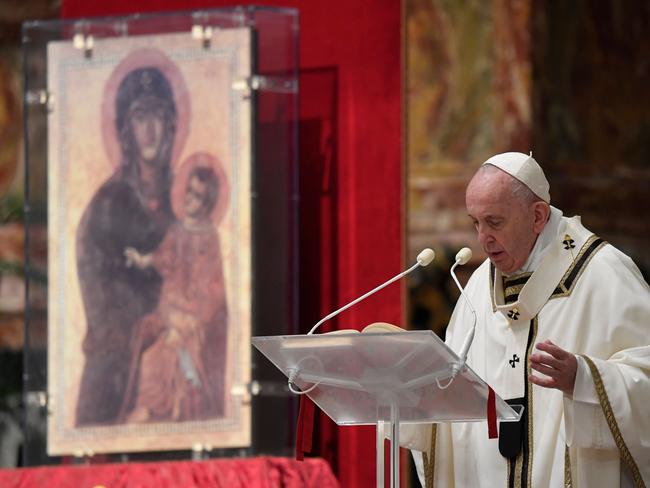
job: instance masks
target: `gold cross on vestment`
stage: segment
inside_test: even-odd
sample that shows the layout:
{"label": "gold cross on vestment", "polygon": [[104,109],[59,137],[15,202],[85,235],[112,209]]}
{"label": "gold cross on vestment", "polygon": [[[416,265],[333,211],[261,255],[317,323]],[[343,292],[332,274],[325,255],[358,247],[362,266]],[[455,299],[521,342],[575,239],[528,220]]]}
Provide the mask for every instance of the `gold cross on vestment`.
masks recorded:
{"label": "gold cross on vestment", "polygon": [[517,320],[520,313],[517,308],[512,308],[508,313],[508,317],[512,319],[513,320]]}
{"label": "gold cross on vestment", "polygon": [[569,250],[575,248],[575,242],[571,237],[570,235],[566,234],[563,241],[561,242],[563,243],[565,247],[564,248],[565,250]]}

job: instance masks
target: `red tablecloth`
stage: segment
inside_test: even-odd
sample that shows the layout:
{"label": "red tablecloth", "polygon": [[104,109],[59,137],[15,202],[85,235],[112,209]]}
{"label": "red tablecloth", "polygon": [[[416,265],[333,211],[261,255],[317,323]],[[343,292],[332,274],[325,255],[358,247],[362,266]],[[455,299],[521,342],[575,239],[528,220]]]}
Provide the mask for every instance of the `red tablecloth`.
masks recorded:
{"label": "red tablecloth", "polygon": [[312,487],[325,488],[338,488],[339,484],[327,463],[323,459],[310,458],[301,463],[289,458],[259,457],[242,459],[221,459],[191,462],[137,463],[82,466],[77,465],[49,467],[23,468],[12,470],[0,470],[0,487],[95,488],[146,488],[150,487],[163,488],[236,488],[240,487],[271,488],[281,487],[298,488]]}

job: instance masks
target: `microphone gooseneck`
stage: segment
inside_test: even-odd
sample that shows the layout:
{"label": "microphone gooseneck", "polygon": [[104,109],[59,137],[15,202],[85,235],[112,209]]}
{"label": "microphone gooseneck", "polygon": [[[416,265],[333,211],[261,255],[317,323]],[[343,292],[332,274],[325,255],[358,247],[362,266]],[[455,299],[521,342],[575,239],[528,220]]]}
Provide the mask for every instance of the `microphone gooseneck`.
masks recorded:
{"label": "microphone gooseneck", "polygon": [[309,332],[308,335],[312,335],[321,324],[366,298],[408,274],[420,266],[426,266],[432,262],[435,257],[434,251],[430,248],[426,248],[418,254],[415,264],[403,272],[397,275],[358,298],[328,315],[315,324]]}
{"label": "microphone gooseneck", "polygon": [[452,377],[455,377],[464,366],[466,362],[468,352],[473,341],[477,321],[477,317],[475,309],[469,298],[466,294],[457,277],[454,271],[457,266],[466,264],[472,258],[472,252],[469,248],[465,247],[458,252],[456,256],[455,262],[450,271],[450,273],[457,287],[464,298],[473,316],[472,326],[466,336],[459,354],[460,361],[452,366]]}
{"label": "microphone gooseneck", "polygon": [[[430,248],[426,248],[418,254],[415,264],[403,272],[397,275],[358,298],[335,311],[326,316],[314,325],[307,335],[312,335],[321,324],[380,290],[408,274],[420,266],[424,267],[431,263],[435,257],[434,251]],[[296,380],[300,371],[294,368],[288,378],[288,387],[291,392],[298,395],[307,394],[317,387],[319,383],[315,383],[307,389],[301,391],[294,388]]]}

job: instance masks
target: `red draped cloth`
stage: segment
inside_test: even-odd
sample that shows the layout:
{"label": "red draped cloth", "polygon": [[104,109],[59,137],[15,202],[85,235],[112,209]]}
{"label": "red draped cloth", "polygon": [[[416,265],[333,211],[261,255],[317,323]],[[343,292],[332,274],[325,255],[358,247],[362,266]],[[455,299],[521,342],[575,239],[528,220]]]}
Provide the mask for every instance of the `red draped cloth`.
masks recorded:
{"label": "red draped cloth", "polygon": [[94,487],[119,488],[123,487],[136,488],[203,488],[276,488],[280,487],[293,488],[336,488],[340,486],[327,463],[321,458],[310,458],[300,462],[287,458],[269,457],[258,458],[220,459],[194,462],[190,461],[179,462],[112,464],[85,466],[69,466],[26,468],[11,470],[0,470],[0,486],[4,488],[33,487],[63,488]]}

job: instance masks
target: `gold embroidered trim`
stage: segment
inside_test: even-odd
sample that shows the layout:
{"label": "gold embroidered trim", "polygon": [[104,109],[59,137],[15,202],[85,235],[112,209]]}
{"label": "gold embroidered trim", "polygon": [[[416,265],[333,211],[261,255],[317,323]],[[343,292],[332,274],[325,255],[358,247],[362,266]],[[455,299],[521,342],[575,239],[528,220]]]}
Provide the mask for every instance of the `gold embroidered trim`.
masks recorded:
{"label": "gold embroidered trim", "polygon": [[[600,239],[597,235],[591,235],[583,245],[571,265],[567,270],[560,281],[559,285],[549,299],[569,296],[575,287],[575,286],[585,269],[587,265],[596,253],[598,251],[608,243],[604,240],[595,248],[590,250],[591,245],[596,241]],[[571,282],[567,289],[566,282],[578,265],[580,265],[577,274]],[[581,259],[589,250],[589,253],[583,262]]]}
{"label": "gold embroidered trim", "polygon": [[519,284],[521,285],[516,285],[507,287],[504,291],[504,296],[507,297],[513,295],[517,295],[520,293],[524,286],[524,284]]}
{"label": "gold embroidered trim", "polygon": [[[528,465],[527,486],[531,488],[532,484],[533,447],[533,386],[528,378],[532,373],[531,364],[529,360],[527,363],[527,375],[526,380],[528,383],[527,407],[528,415]],[[528,352],[527,351],[527,360],[533,351],[538,329],[538,317],[536,316],[532,320],[533,329],[533,333]]]}
{"label": "gold embroidered trim", "polygon": [[495,287],[495,268],[491,261],[488,268],[489,278],[489,292],[492,304],[492,310],[494,314],[497,310],[496,307],[496,298],[493,291]]}
{"label": "gold embroidered trim", "polygon": [[565,488],[572,488],[572,481],[571,466],[570,455],[568,446],[565,445],[564,468],[564,484]]}
{"label": "gold embroidered trim", "polygon": [[513,286],[509,286],[503,293],[503,303],[512,303],[516,302],[519,295],[524,288],[524,285],[517,285]]}
{"label": "gold embroidered trim", "polygon": [[[581,247],[577,255],[573,257],[573,261],[564,274],[558,285],[549,299],[565,297],[570,295],[589,262],[598,251],[608,243],[595,235],[591,235]],[[506,277],[502,277],[504,303],[510,303],[515,302],[529,278],[533,273],[528,272]],[[494,265],[490,263],[489,271],[491,296],[494,288]],[[495,306],[493,297],[493,313],[497,310]],[[506,300],[507,297],[514,297],[514,300]],[[598,240],[598,244],[594,247],[593,246]]]}
{"label": "gold embroidered trim", "polygon": [[[538,330],[538,318],[536,315],[532,320],[532,334],[526,355],[527,364],[526,365],[526,375],[527,389],[526,402],[524,414],[527,415],[527,466],[526,487],[530,488],[532,485],[533,445],[533,386],[528,378],[531,374],[532,370],[528,359],[534,348],[536,338]],[[523,465],[524,449],[522,448],[515,461],[513,479],[515,488],[522,488]],[[508,464],[508,480],[510,480],[510,462]]]}
{"label": "gold embroidered trim", "polygon": [[427,452],[423,452],[423,460],[425,480],[425,488],[433,488],[434,477],[435,457],[436,444],[437,428],[437,424],[432,424],[431,443],[429,454],[429,456]]}
{"label": "gold embroidered trim", "polygon": [[534,273],[530,272],[526,272],[519,274],[515,275],[505,276],[503,277],[504,283],[504,287],[510,286],[509,285],[509,284],[524,278],[526,279],[530,277]]}
{"label": "gold embroidered trim", "polygon": [[517,457],[515,462],[514,473],[514,488],[522,488],[521,477],[522,479],[523,463],[523,453],[520,453]]}
{"label": "gold embroidered trim", "polygon": [[598,395],[600,404],[606,420],[619,451],[621,458],[625,463],[633,476],[635,487],[641,487],[645,488],[645,484],[642,478],[637,465],[628,448],[619,429],[618,424],[613,412],[602,378],[598,369],[591,358],[585,355],[581,355],[587,363],[590,369],[593,379],[595,388]]}
{"label": "gold embroidered trim", "polygon": [[[531,272],[528,272],[506,277],[502,277],[503,290],[504,298],[504,303],[512,303],[514,302],[532,274]],[[509,301],[509,297],[514,297],[514,300],[510,299]]]}

